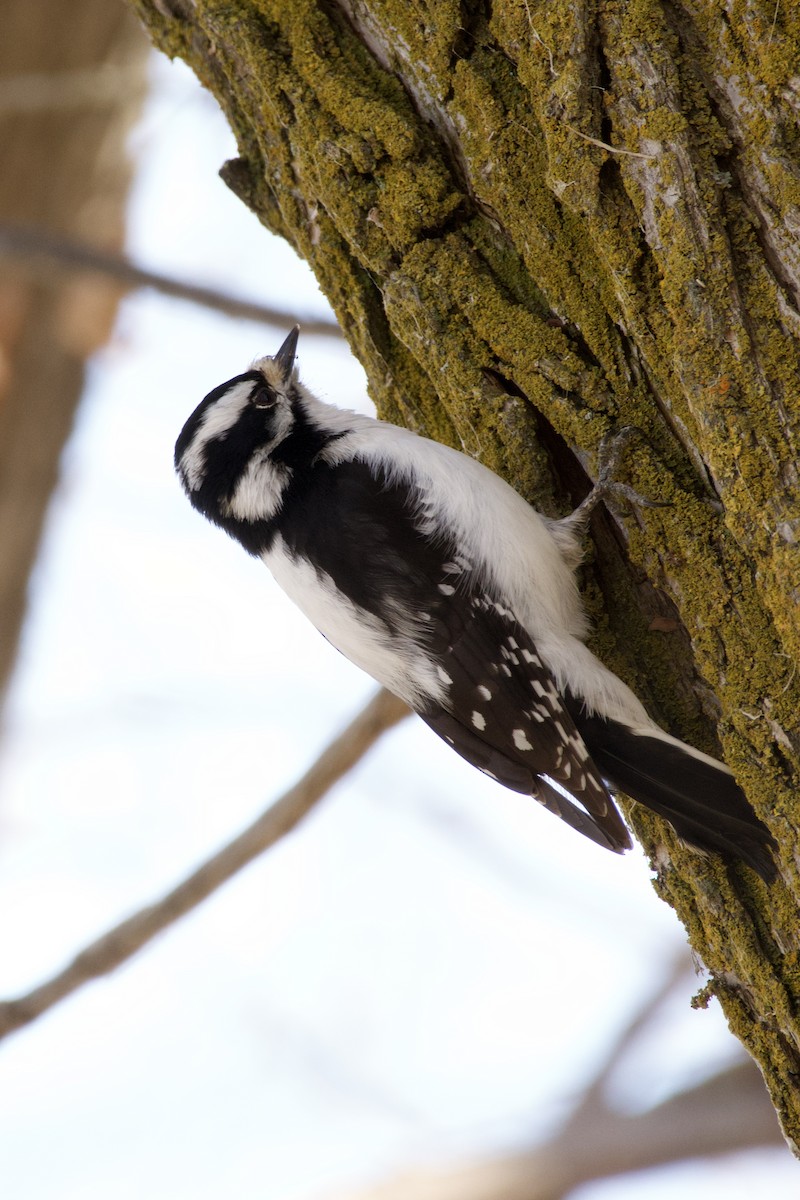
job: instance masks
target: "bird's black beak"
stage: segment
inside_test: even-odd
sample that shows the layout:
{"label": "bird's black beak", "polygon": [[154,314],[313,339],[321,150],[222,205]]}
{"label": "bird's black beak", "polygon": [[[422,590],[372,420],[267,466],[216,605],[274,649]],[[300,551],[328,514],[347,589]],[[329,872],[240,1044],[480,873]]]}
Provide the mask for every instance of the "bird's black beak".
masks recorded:
{"label": "bird's black beak", "polygon": [[274,356],[274,361],[280,367],[283,377],[284,383],[288,383],[293,369],[300,327],[296,324],[284,341],[280,348]]}

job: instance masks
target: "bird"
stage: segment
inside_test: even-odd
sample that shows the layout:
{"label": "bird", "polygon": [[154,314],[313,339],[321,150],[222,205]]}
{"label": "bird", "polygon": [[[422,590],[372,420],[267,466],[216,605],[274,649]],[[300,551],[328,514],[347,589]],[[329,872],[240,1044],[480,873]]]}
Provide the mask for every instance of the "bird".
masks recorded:
{"label": "bird", "polygon": [[278,350],[211,390],[188,418],[175,444],[176,474],[194,508],[266,564],[279,586],[334,647],[408,705],[455,752],[500,785],[533,798],[597,845],[621,854],[633,845],[612,794],[621,793],[668,821],[683,841],[701,852],[744,862],[768,883],[775,877],[774,841],[725,764],[666,733],[650,716],[632,690],[597,658],[586,645],[589,628],[575,577],[591,510],[608,493],[608,470],[573,515],[555,520],[539,513],[495,472],[462,452],[404,428],[321,401],[300,381],[296,361],[299,327],[295,325]]}

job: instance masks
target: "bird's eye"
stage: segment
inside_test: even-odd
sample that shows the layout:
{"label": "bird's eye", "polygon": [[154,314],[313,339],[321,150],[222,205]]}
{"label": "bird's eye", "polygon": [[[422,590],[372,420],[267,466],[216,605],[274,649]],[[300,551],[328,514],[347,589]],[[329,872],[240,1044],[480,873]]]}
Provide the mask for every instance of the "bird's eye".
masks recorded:
{"label": "bird's eye", "polygon": [[259,384],[252,391],[250,397],[250,403],[255,407],[259,409],[267,409],[275,406],[277,402],[277,397],[273,391],[265,384]]}

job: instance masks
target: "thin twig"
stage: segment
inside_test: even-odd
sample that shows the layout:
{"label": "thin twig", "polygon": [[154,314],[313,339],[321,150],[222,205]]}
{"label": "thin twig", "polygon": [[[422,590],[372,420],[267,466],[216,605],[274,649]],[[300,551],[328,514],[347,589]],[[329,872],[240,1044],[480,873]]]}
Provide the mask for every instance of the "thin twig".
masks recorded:
{"label": "thin twig", "polygon": [[623,148],[615,147],[606,142],[584,133],[571,124],[565,123],[565,127],[578,136],[591,144],[604,149],[611,153],[619,155],[624,155],[641,159],[648,160],[655,158],[656,154],[650,154],[628,150]]}
{"label": "thin twig", "polygon": [[338,781],[362,758],[381,735],[409,714],[408,707],[388,692],[382,689],[320,756],[304,776],[237,837],[210,858],[160,900],[113,927],[81,951],[66,968],[24,996],[0,1003],[0,1038],[29,1023],[90,980],[110,973],[176,920],[185,915],[296,826]]}
{"label": "thin twig", "polygon": [[771,45],[778,17],[780,6],[780,0],[776,0],[773,17],[768,39],[768,45]]}
{"label": "thin twig", "polygon": [[532,18],[528,2],[528,0],[524,0],[525,7],[529,25],[535,41],[547,52],[549,60],[549,64],[551,75],[556,79],[558,75],[555,69],[552,51],[543,40],[533,24]]}
{"label": "thin twig", "polygon": [[131,289],[146,288],[235,317],[280,327],[289,327],[300,323],[304,337],[311,335],[341,337],[341,330],[334,320],[322,318],[311,318],[241,299],[214,289],[179,281],[163,274],[138,267],[123,257],[65,236],[53,234],[45,230],[0,224],[0,257],[22,259],[26,265],[50,272],[55,266],[101,274]]}

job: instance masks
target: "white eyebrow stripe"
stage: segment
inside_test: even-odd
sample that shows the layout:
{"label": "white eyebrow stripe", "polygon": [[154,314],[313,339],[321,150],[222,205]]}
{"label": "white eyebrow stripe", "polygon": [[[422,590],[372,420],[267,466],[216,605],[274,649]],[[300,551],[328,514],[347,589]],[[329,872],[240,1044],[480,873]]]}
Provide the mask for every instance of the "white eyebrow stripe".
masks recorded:
{"label": "white eyebrow stripe", "polygon": [[238,381],[221,397],[209,407],[203,415],[191,441],[181,457],[179,465],[183,473],[189,488],[193,491],[198,489],[203,482],[205,469],[205,449],[210,442],[223,439],[236,424],[245,408],[254,385],[253,379]]}

